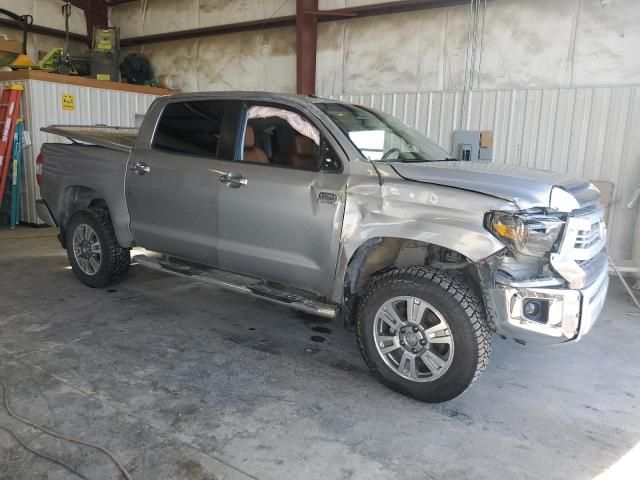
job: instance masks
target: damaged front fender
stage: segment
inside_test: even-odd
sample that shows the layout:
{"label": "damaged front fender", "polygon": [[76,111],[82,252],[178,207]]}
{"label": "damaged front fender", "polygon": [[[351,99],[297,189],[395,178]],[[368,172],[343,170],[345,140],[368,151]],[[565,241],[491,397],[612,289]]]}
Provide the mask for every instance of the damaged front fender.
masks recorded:
{"label": "damaged front fender", "polygon": [[[453,188],[406,180],[399,177],[388,165],[380,164],[377,168],[382,181],[378,183],[378,176],[372,174],[371,165],[364,162],[354,162],[354,167],[347,190],[344,219],[340,244],[340,251],[332,296],[332,300],[343,304],[345,282],[355,282],[354,275],[361,275],[365,269],[361,265],[384,241],[392,252],[394,242],[412,241],[447,248],[460,254],[472,262],[476,262],[502,249],[504,245],[484,228],[483,223],[485,212],[496,209],[514,209],[513,204],[490,196]],[[387,257],[378,263],[394,264]]]}

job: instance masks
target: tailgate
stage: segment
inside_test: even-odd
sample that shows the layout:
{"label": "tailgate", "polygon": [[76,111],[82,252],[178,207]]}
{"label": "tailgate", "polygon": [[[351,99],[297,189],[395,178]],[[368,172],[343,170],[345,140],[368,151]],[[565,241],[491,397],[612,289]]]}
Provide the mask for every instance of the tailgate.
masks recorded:
{"label": "tailgate", "polygon": [[53,125],[41,128],[41,131],[65,137],[71,140],[100,146],[127,152],[131,152],[137,138],[139,130],[138,128],[102,126],[87,126],[65,125]]}

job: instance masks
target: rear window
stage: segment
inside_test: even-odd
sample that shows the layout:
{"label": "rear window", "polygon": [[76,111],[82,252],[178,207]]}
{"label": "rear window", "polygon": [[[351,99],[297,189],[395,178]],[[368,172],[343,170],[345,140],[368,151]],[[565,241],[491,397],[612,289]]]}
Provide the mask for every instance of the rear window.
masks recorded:
{"label": "rear window", "polygon": [[201,101],[170,103],[163,109],[152,143],[153,148],[171,152],[208,157],[216,157],[218,153],[219,139],[221,128],[228,102],[224,100],[216,100],[212,101]]}

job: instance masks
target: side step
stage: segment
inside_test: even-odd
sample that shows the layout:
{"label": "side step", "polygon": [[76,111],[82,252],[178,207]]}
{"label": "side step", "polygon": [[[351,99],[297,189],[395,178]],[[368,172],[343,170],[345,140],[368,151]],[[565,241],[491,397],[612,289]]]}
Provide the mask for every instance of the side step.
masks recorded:
{"label": "side step", "polygon": [[133,258],[133,261],[144,267],[154,270],[168,273],[189,279],[217,286],[224,289],[245,294],[274,303],[282,305],[311,314],[327,318],[336,318],[336,305],[321,302],[284,289],[275,287],[263,281],[250,277],[235,274],[212,268],[196,266],[173,259],[167,260],[154,258],[144,255],[138,255]]}

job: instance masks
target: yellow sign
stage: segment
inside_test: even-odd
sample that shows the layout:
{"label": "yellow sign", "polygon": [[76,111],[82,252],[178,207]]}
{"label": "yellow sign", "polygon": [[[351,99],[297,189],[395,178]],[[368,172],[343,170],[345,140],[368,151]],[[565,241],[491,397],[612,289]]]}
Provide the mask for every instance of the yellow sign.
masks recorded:
{"label": "yellow sign", "polygon": [[97,74],[96,77],[97,80],[108,81],[111,79],[110,75],[106,74]]}
{"label": "yellow sign", "polygon": [[70,111],[74,111],[75,109],[75,105],[74,96],[71,94],[62,93],[62,109],[65,110]]}

